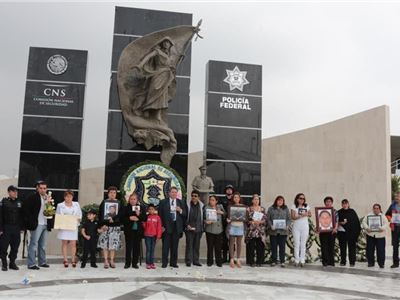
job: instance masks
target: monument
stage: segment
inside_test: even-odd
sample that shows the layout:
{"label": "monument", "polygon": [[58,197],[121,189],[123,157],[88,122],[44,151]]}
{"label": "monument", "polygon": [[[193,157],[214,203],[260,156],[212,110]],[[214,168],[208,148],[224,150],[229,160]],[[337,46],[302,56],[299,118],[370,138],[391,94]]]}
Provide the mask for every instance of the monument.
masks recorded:
{"label": "monument", "polygon": [[152,33],[133,41],[123,50],[119,60],[117,80],[121,108],[129,133],[138,144],[143,144],[147,150],[155,146],[162,146],[161,155],[161,161],[169,166],[177,148],[177,143],[174,133],[168,125],[166,115],[169,103],[176,94],[176,69],[184,58],[184,54],[194,35],[199,33],[201,21],[196,27],[184,25]]}
{"label": "monument", "polygon": [[200,173],[200,175],[195,177],[192,182],[192,188],[200,193],[200,200],[206,205],[208,204],[208,200],[209,194],[214,192],[214,184],[211,177],[206,176],[206,172],[207,168],[206,165],[203,165],[199,167]]}

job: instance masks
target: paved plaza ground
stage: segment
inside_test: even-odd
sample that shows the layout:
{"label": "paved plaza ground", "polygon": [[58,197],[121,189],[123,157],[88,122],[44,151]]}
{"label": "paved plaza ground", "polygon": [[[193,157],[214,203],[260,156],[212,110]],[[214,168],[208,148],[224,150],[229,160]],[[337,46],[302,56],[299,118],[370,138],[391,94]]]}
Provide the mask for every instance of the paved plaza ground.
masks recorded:
{"label": "paved plaza ground", "polygon": [[[181,263],[179,269],[168,268],[164,269],[159,267],[155,270],[146,270],[143,263],[139,269],[123,269],[123,263],[118,263],[116,269],[103,270],[101,263],[98,269],[87,267],[83,269],[70,267],[66,269],[62,266],[59,259],[55,260],[50,259],[51,268],[38,271],[27,270],[26,266],[21,266],[19,271],[0,272],[0,299],[99,299],[231,299],[325,299],[400,299],[400,269],[390,269],[388,264],[383,271],[377,267],[367,268],[366,263],[358,263],[355,268],[345,267],[335,267],[323,268],[319,263],[308,265],[304,268],[296,268],[290,265],[286,268],[265,266],[258,268],[244,266],[240,269],[231,269],[227,264],[220,268],[215,266],[209,267],[187,267]],[[28,279],[29,283],[23,284],[24,279]]]}

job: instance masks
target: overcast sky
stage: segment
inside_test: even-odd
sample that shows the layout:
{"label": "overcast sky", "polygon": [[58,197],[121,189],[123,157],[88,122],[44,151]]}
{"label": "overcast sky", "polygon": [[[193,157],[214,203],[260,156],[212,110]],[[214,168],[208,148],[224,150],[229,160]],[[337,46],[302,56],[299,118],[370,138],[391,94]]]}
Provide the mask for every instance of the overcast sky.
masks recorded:
{"label": "overcast sky", "polygon": [[23,107],[29,46],[88,50],[87,87],[85,97],[85,114],[82,150],[82,168],[104,166],[112,44],[115,6],[133,7],[191,13],[195,24],[203,18],[202,29],[203,40],[194,42],[192,56],[191,103],[189,152],[203,150],[204,97],[205,91],[205,66],[209,59],[258,64],[263,65],[263,138],[274,136],[317,125],[384,104],[390,106],[391,116],[391,134],[400,136],[400,2],[357,2],[272,2],[264,3],[166,2],[130,2],[115,3],[0,3],[0,89],[1,93],[0,110],[0,136],[8,145],[2,147],[0,159],[0,175],[15,176],[18,170]]}

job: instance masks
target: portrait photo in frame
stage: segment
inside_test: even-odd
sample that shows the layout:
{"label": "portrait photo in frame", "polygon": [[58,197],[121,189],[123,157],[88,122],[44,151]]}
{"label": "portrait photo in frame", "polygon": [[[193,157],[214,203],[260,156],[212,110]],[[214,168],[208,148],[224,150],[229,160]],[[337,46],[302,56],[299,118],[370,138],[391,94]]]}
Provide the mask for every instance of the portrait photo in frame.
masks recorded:
{"label": "portrait photo in frame", "polygon": [[333,208],[321,207],[317,207],[315,208],[316,222],[316,226],[318,231],[321,232],[332,232],[335,227],[335,213]]}
{"label": "portrait photo in frame", "polygon": [[246,221],[246,217],[247,211],[245,206],[231,206],[230,209],[230,217],[231,221]]}

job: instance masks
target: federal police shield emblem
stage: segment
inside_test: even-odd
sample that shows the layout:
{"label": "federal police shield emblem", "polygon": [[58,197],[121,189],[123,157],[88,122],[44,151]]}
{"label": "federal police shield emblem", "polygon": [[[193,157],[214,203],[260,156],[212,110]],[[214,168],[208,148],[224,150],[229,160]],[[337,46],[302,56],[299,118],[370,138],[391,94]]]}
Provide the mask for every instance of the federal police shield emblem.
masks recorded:
{"label": "federal police shield emblem", "polygon": [[126,200],[128,201],[130,194],[134,192],[137,194],[141,203],[146,206],[150,204],[158,205],[162,201],[168,197],[168,193],[171,187],[176,187],[178,190],[178,198],[183,199],[185,196],[186,190],[182,179],[176,171],[160,162],[156,161],[149,161],[135,165],[129,169],[123,177],[121,184],[121,190]]}

